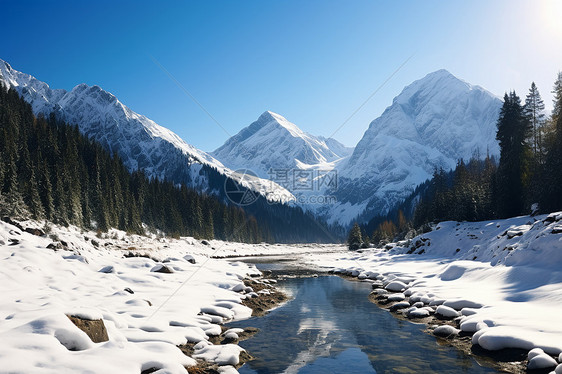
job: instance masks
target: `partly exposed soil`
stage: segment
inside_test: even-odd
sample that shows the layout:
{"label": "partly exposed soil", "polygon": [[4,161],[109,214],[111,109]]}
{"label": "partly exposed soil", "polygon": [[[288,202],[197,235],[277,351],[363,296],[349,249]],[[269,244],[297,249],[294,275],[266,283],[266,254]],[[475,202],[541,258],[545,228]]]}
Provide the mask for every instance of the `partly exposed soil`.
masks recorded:
{"label": "partly exposed soil", "polygon": [[[261,296],[252,298],[247,298],[241,302],[242,304],[252,309],[252,316],[264,316],[271,309],[288,300],[287,295],[280,291],[270,284],[265,284],[253,279],[248,279],[244,281],[245,285],[253,288],[254,292],[257,292]],[[270,293],[259,293],[259,291],[267,290]]]}

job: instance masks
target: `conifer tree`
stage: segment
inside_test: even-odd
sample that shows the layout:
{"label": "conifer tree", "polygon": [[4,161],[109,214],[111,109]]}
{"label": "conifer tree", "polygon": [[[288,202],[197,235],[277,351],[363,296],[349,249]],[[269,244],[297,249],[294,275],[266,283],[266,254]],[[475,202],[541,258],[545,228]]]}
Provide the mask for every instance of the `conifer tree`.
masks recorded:
{"label": "conifer tree", "polygon": [[47,162],[39,158],[38,165],[39,163],[39,192],[45,212],[45,215],[48,220],[53,221],[55,216],[55,209],[53,197],[53,189],[48,169]]}
{"label": "conifer tree", "polygon": [[45,218],[45,210],[42,203],[39,193],[39,186],[37,178],[34,169],[31,169],[30,181],[29,181],[27,189],[26,194],[28,198],[28,205],[31,215],[31,217],[38,220]]}
{"label": "conifer tree", "polygon": [[553,91],[554,97],[553,101],[554,107],[550,121],[551,123],[551,130],[547,144],[547,151],[542,183],[542,187],[540,199],[541,200],[540,207],[542,211],[552,211],[562,209],[562,72],[559,72],[555,82]]}
{"label": "conifer tree", "polygon": [[7,186],[6,190],[7,190],[3,207],[1,214],[17,219],[27,219],[30,215],[21,193],[19,184],[17,178],[17,169],[15,161],[11,158],[8,169],[6,185]]}
{"label": "conifer tree", "polygon": [[534,82],[533,81],[525,100],[524,111],[525,116],[532,126],[531,139],[530,143],[532,144],[535,163],[539,164],[542,163],[543,153],[543,128],[545,121],[545,115],[544,113],[545,105]]}
{"label": "conifer tree", "polygon": [[356,250],[360,248],[363,242],[362,237],[361,231],[360,227],[356,221],[353,226],[349,234],[347,242],[349,250]]}
{"label": "conifer tree", "polygon": [[559,72],[552,91],[553,95],[553,105],[554,103],[552,114],[551,121],[555,127],[557,123],[560,116],[562,116],[562,72]]}
{"label": "conifer tree", "polygon": [[522,214],[524,209],[525,196],[529,175],[529,160],[531,153],[530,148],[527,142],[531,130],[530,125],[523,113],[523,109],[520,102],[520,99],[513,90],[504,96],[504,103],[501,109],[497,125],[497,133],[496,138],[499,142],[500,148],[500,165],[498,171],[499,184],[498,195],[498,212],[501,217],[510,217]]}

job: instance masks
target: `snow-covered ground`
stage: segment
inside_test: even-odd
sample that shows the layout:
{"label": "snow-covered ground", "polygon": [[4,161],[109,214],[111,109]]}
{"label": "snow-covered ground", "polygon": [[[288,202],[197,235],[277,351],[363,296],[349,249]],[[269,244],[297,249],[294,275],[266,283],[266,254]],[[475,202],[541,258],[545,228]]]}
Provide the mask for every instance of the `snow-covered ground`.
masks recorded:
{"label": "snow-covered ground", "polygon": [[412,301],[422,301],[425,306],[446,305],[456,310],[459,315],[461,330],[474,333],[473,342],[488,350],[497,350],[505,348],[519,348],[527,350],[540,348],[550,355],[557,356],[562,352],[562,212],[534,217],[520,217],[504,220],[470,223],[442,222],[431,232],[419,236],[408,242],[390,245],[385,249],[369,249],[343,256],[335,253],[309,258],[312,263],[367,279],[379,280],[387,290],[404,293]]}
{"label": "snow-covered ground", "polygon": [[[194,358],[184,356],[176,346],[186,342],[198,342],[194,356],[222,364],[223,370],[233,371],[241,348],[234,345],[211,346],[207,336],[221,333],[219,322],[249,317],[252,311],[240,303],[251,292],[241,283],[244,277],[259,273],[254,266],[223,257],[258,255],[281,255],[285,258],[295,258],[301,264],[344,271],[363,279],[376,280],[393,293],[396,303],[408,296],[418,307],[410,313],[421,316],[429,305],[441,314],[458,317],[462,331],[475,332],[473,341],[489,351],[505,348],[541,349],[549,355],[533,350],[533,365],[554,365],[548,357],[562,354],[562,213],[474,223],[445,222],[438,225],[433,231],[383,249],[368,249],[352,253],[340,245],[253,245],[215,241],[204,242],[190,238],[173,239],[135,236],[116,231],[97,237],[95,233],[69,228],[54,227],[48,236],[36,236],[0,221],[0,371],[53,373],[62,371],[138,373],[142,370],[154,367],[173,373],[185,373],[183,366],[195,364]],[[109,342],[94,343],[64,315],[102,318],[109,334]],[[64,248],[47,249],[52,242],[64,244]],[[155,272],[162,266],[172,269],[172,273]],[[127,257],[131,251],[148,257]]]}
{"label": "snow-covered ground", "polygon": [[[209,257],[266,254],[273,250],[278,254],[303,250],[297,247],[240,244],[212,241],[207,245],[191,238],[177,240],[127,236],[124,232],[112,231],[99,239],[95,233],[82,231],[78,229],[53,227],[49,236],[35,236],[4,222],[0,222],[0,371],[14,373],[106,372],[137,373],[150,368],[162,368],[168,373],[185,373],[184,366],[195,364],[195,360],[184,355],[176,346],[188,342],[198,342],[194,356],[214,361],[233,371],[241,348],[235,345],[210,346],[206,336],[220,334],[219,321],[250,317],[252,310],[240,304],[246,293],[241,279],[258,272],[253,265]],[[110,341],[95,344],[65,316],[72,315],[92,319],[103,318]],[[64,243],[65,249],[47,249],[51,243]],[[130,251],[151,257],[125,257]],[[163,265],[174,273],[155,272]],[[305,250],[324,250],[323,246]],[[22,227],[32,227],[33,223],[27,222]]]}

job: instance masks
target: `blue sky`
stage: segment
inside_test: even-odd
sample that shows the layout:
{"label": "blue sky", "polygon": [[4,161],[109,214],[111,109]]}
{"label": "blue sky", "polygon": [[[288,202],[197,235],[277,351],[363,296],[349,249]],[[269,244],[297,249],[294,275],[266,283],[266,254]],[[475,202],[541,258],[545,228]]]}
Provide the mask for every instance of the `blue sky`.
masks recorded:
{"label": "blue sky", "polygon": [[[393,1],[175,1],[152,2],[136,1],[36,1],[4,2],[2,22],[4,34],[0,49],[0,56],[18,70],[32,74],[52,87],[70,89],[79,83],[96,84],[116,95],[124,104],[176,132],[189,143],[211,152],[266,110],[276,111],[311,134],[329,136],[405,61],[413,56],[394,76],[334,137],[347,145],[355,145],[373,119],[379,116],[404,86],[442,67],[470,83],[481,85],[500,97],[507,90],[514,89],[523,97],[534,79],[547,105],[551,109],[551,88],[557,72],[562,69],[562,24],[556,21],[562,11],[562,0]],[[222,126],[217,125],[154,61],[158,61]]]}

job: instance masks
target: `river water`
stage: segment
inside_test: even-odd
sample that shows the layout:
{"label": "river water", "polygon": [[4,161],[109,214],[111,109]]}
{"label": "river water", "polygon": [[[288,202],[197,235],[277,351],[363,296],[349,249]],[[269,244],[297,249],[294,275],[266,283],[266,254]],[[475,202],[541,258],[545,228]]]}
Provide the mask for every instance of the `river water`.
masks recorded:
{"label": "river water", "polygon": [[[439,345],[436,338],[423,332],[425,326],[397,319],[388,312],[369,302],[367,297],[371,290],[371,284],[346,280],[336,276],[318,276],[320,277],[291,278],[280,281],[277,286],[292,296],[290,301],[264,316],[231,323],[228,327],[257,327],[261,331],[250,339],[240,342],[241,346],[257,359],[246,364],[238,370],[241,374],[254,373],[264,374],[273,373],[300,373],[304,374],[351,373],[494,373],[492,369],[481,366],[472,358],[450,346]],[[260,269],[272,269],[272,264],[257,264]]]}

